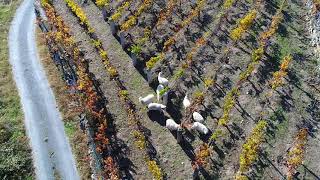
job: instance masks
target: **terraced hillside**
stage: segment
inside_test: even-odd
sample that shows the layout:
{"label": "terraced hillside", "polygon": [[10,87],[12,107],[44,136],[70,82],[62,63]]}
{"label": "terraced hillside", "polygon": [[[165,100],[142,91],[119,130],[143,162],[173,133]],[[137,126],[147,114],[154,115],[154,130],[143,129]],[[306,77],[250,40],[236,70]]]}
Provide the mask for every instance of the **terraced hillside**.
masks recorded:
{"label": "terraced hillside", "polygon": [[[108,179],[299,179],[319,179],[320,169],[318,148],[320,148],[318,126],[320,118],[320,107],[319,44],[319,23],[320,2],[316,0],[302,2],[290,0],[253,1],[249,0],[198,0],[194,1],[182,0],[94,0],[90,1],[70,0],[51,1],[41,0],[41,6],[45,12],[38,12],[38,23],[46,35],[46,40],[52,56],[66,81],[72,95],[77,97],[87,120],[86,127],[93,141],[88,155],[93,176]],[[138,98],[154,93],[153,104],[146,105]],[[173,126],[168,128],[170,122],[166,119],[173,119]],[[167,108],[159,108],[161,103]]]}

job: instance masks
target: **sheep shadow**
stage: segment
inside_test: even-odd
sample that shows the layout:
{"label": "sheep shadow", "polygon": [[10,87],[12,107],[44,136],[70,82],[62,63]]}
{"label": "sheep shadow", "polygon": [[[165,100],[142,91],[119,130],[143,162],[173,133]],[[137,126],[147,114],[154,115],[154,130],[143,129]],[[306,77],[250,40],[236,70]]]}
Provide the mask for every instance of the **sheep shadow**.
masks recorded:
{"label": "sheep shadow", "polygon": [[195,138],[194,134],[189,131],[190,130],[185,129],[184,133],[184,137],[185,137],[190,141],[188,142],[192,142],[196,139]]}
{"label": "sheep shadow", "polygon": [[193,161],[195,160],[195,156],[194,149],[190,143],[184,139],[179,143],[178,143],[187,156]]}
{"label": "sheep shadow", "polygon": [[212,134],[212,132],[209,128],[208,130],[208,133],[206,134],[198,133],[198,135],[199,139],[205,143],[209,143],[209,140]]}
{"label": "sheep shadow", "polygon": [[[129,159],[125,157],[121,158],[118,162],[119,162],[119,168],[120,172],[125,172],[122,175],[122,179],[132,180],[134,179],[131,172],[134,172],[132,173],[136,174],[136,171],[134,169],[138,168],[137,167],[133,165],[132,161]],[[135,168],[132,168],[133,167]]]}
{"label": "sheep shadow", "polygon": [[176,99],[179,98],[176,94],[170,91],[168,97],[168,101],[166,111],[177,123],[180,123],[180,119],[182,118],[182,115],[180,111],[180,106],[177,106],[179,105],[173,103],[172,100],[172,99]]}
{"label": "sheep shadow", "polygon": [[[182,139],[178,140],[178,133],[180,133],[176,130],[172,130],[174,131],[170,131],[170,132],[175,139],[177,140],[177,144],[179,144],[182,149],[188,157],[192,160],[196,159],[195,158],[194,149],[190,143],[191,142],[195,139],[195,136],[191,133],[188,131],[184,131],[184,133],[179,137]],[[165,126],[165,119],[168,119],[168,117],[164,115],[164,113],[157,111],[151,110],[153,111],[148,111],[148,115],[151,120],[156,122],[160,124],[158,125]],[[181,142],[178,142],[179,141]]]}
{"label": "sheep shadow", "polygon": [[150,120],[157,122],[158,124],[162,126],[166,126],[166,120],[170,118],[163,113],[163,112],[156,110],[149,110],[147,113],[148,116]]}

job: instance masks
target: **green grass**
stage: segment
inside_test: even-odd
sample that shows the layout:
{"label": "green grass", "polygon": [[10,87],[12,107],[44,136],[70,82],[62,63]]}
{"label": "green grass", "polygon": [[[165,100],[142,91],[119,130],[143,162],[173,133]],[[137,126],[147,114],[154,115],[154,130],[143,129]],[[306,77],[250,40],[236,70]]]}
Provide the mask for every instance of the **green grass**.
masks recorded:
{"label": "green grass", "polygon": [[276,132],[276,138],[274,139],[283,138],[286,136],[287,136],[287,135],[289,128],[289,122],[287,119],[285,120],[276,127],[278,128]]}
{"label": "green grass", "polygon": [[25,134],[23,121],[23,117],[19,97],[11,73],[11,69],[8,60],[8,53],[7,40],[10,23],[14,14],[15,10],[20,2],[21,1],[14,1],[9,5],[0,4],[0,29],[2,33],[0,33],[0,109],[0,175],[0,179],[33,179],[33,169],[32,165],[31,152],[28,144],[28,140]]}
{"label": "green grass", "polygon": [[282,37],[279,35],[277,35],[276,40],[280,47],[280,57],[281,59],[285,56],[289,54],[304,54],[304,50],[299,47],[298,46],[299,43],[294,41],[293,38],[295,37]]}
{"label": "green grass", "polygon": [[274,134],[275,132],[275,138],[269,139],[273,141],[274,141],[280,138],[280,139],[284,138],[287,134],[289,129],[289,121],[286,117],[282,108],[278,108],[272,116],[271,114],[270,120],[271,124],[272,122],[276,128]]}
{"label": "green grass", "polygon": [[68,137],[73,137],[73,136],[75,133],[77,129],[77,125],[76,122],[65,122],[64,124],[64,128],[66,133]]}

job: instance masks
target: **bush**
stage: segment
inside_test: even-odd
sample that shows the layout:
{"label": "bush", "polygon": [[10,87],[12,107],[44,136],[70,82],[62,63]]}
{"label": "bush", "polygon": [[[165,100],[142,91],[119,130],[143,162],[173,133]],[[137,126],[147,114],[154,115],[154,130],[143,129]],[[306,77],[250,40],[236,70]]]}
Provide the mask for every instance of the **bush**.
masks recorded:
{"label": "bush", "polygon": [[31,179],[33,170],[31,165],[32,161],[31,152],[28,145],[26,138],[22,133],[22,128],[20,129],[15,125],[11,123],[0,121],[0,144],[1,142],[0,149],[0,179]]}

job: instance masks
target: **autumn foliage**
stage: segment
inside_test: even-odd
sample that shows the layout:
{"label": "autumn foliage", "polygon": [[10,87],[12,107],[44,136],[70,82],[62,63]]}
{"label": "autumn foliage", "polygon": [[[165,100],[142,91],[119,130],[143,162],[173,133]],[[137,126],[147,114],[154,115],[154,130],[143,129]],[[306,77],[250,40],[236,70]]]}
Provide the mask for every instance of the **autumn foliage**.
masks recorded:
{"label": "autumn foliage", "polygon": [[291,61],[292,61],[292,56],[288,55],[284,57],[280,66],[280,70],[273,73],[273,78],[271,82],[272,89],[275,89],[280,86],[283,85],[284,81],[283,83],[283,79],[287,74],[287,70]]}
{"label": "autumn foliage", "polygon": [[[53,30],[47,34],[46,38],[48,43],[54,43],[58,46],[68,50],[66,53],[73,59],[76,66],[77,79],[77,90],[83,95],[79,97],[83,102],[89,114],[93,119],[93,120],[97,121],[98,127],[94,137],[96,145],[96,151],[101,154],[111,154],[109,147],[110,141],[106,135],[108,119],[106,115],[106,109],[100,105],[102,100],[100,96],[98,96],[96,91],[93,85],[93,82],[87,72],[85,64],[84,65],[85,60],[80,56],[80,50],[76,46],[71,35],[70,34],[69,29],[63,22],[61,17],[56,15],[55,11],[51,4],[44,1],[41,3],[45,10],[50,24],[53,28]],[[106,168],[104,169],[105,173],[105,177],[112,179],[119,179],[119,177],[117,165],[114,161],[110,155],[104,157],[103,163]],[[80,12],[78,8],[72,2],[68,1],[69,5],[73,7],[73,8],[81,18],[82,23],[87,24],[86,16]]]}
{"label": "autumn foliage", "polygon": [[267,128],[267,123],[265,120],[261,120],[254,128],[251,134],[243,145],[242,150],[240,156],[240,166],[238,171],[236,175],[236,179],[243,179],[243,173],[247,172],[252,164],[257,160],[260,148],[260,146],[262,143],[264,139],[265,131],[266,126]]}
{"label": "autumn foliage", "polygon": [[305,148],[307,141],[308,131],[305,127],[304,129],[300,129],[297,135],[296,136],[293,146],[288,153],[287,167],[288,169],[287,174],[287,178],[288,180],[292,180],[293,179],[293,175],[295,171],[303,162],[305,152]]}
{"label": "autumn foliage", "polygon": [[232,40],[236,41],[240,39],[243,35],[250,27],[253,23],[257,15],[257,11],[256,10],[252,10],[246,14],[238,23],[238,26],[236,28],[231,31],[231,35],[230,35]]}

